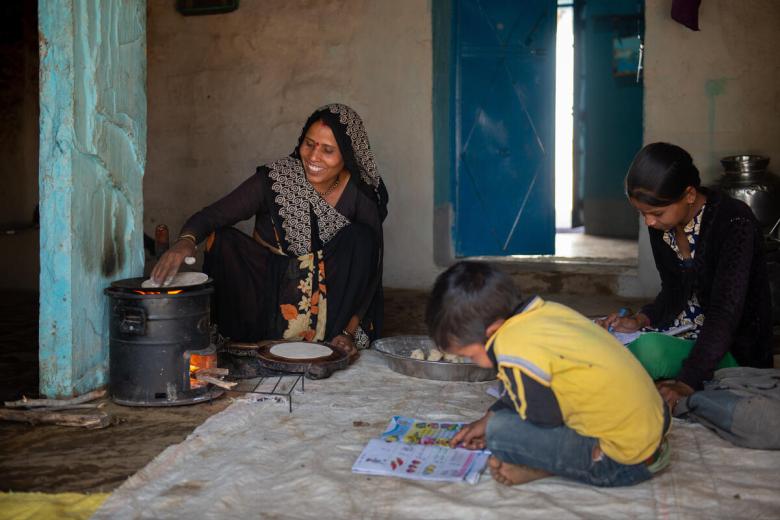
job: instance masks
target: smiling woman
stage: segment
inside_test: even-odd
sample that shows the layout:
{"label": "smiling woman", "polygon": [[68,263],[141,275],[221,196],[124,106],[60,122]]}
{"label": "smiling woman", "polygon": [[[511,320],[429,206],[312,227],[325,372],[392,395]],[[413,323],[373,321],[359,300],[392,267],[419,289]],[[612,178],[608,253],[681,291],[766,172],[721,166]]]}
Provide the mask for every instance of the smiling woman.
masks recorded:
{"label": "smiling woman", "polygon": [[[306,121],[293,154],[256,169],[256,173],[228,195],[193,215],[184,225],[178,240],[163,256],[152,271],[152,279],[161,282],[174,275],[185,258],[193,254],[198,243],[206,241],[204,269],[215,281],[215,318],[221,334],[235,341],[250,342],[269,339],[303,339],[309,341],[328,341],[351,352],[368,346],[369,340],[379,335],[382,321],[382,223],[386,215],[387,192],[378,172],[362,121],[356,112],[346,105],[332,104],[319,108]],[[255,216],[253,238],[243,234],[231,225]]]}

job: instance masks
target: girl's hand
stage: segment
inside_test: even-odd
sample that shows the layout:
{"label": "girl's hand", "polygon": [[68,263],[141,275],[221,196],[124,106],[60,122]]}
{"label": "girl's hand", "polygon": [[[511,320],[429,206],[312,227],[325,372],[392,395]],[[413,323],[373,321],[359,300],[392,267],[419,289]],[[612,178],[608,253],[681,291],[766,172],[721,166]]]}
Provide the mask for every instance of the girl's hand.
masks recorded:
{"label": "girl's hand", "polygon": [[155,265],[151,273],[151,279],[160,286],[170,282],[176,274],[180,266],[187,257],[194,256],[196,248],[194,243],[187,239],[180,239],[173,246],[166,251]]}
{"label": "girl's hand", "polygon": [[350,364],[354,362],[359,357],[359,353],[352,338],[344,334],[339,334],[331,339],[329,343],[346,353],[348,355]]}
{"label": "girl's hand", "polygon": [[486,445],[486,441],[485,436],[487,424],[492,412],[488,412],[480,419],[464,426],[450,441],[450,447],[455,448],[460,444],[467,449],[485,449]]}
{"label": "girl's hand", "polygon": [[694,389],[685,383],[675,380],[665,380],[657,382],[656,386],[664,400],[673,412],[679,401],[689,396],[695,392]]}
{"label": "girl's hand", "polygon": [[614,331],[626,333],[634,332],[650,324],[649,320],[644,314],[640,313],[633,316],[625,316],[621,317],[619,313],[613,313],[608,316],[600,320],[596,320],[597,324],[608,330],[612,329]]}

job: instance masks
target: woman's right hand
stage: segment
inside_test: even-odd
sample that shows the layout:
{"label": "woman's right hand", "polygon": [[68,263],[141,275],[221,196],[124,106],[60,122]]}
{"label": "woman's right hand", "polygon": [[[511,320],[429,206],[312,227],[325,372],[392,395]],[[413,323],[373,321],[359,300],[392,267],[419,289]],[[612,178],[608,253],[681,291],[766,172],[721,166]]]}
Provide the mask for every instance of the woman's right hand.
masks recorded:
{"label": "woman's right hand", "polygon": [[170,283],[181,265],[187,257],[195,256],[196,246],[192,241],[185,238],[179,240],[162,255],[152,270],[151,275],[151,279],[156,283],[160,285],[166,285]]}
{"label": "woman's right hand", "polygon": [[596,321],[597,324],[606,329],[624,333],[628,333],[635,332],[644,327],[648,326],[650,322],[648,317],[641,313],[631,316],[623,316],[619,313],[613,313],[604,318]]}
{"label": "woman's right hand", "polygon": [[487,424],[492,412],[488,412],[480,419],[464,426],[450,441],[450,447],[454,448],[460,445],[467,449],[485,449],[486,445],[486,441],[485,437]]}

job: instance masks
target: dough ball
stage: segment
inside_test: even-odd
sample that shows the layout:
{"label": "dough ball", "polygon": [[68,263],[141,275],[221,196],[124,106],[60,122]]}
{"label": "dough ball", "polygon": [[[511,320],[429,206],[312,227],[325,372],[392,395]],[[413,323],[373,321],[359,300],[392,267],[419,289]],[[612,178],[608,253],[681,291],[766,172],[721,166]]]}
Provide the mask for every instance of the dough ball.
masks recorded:
{"label": "dough ball", "polygon": [[429,361],[439,361],[443,358],[443,354],[440,350],[436,348],[432,348],[429,353],[427,359]]}
{"label": "dough ball", "polygon": [[423,360],[425,360],[425,353],[422,349],[418,348],[411,352],[409,357],[412,359]]}
{"label": "dough ball", "polygon": [[443,356],[444,361],[450,362],[453,363],[463,363],[469,361],[465,358],[452,354],[444,353]]}

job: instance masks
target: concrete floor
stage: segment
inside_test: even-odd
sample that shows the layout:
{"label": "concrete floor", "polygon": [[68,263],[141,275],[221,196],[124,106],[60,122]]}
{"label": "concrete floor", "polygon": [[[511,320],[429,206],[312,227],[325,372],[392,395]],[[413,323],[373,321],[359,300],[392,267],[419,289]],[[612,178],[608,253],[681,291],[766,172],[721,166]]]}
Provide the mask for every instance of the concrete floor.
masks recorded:
{"label": "concrete floor", "polygon": [[618,239],[587,235],[579,231],[558,232],[555,237],[556,257],[583,259],[602,259],[625,265],[637,266],[638,257],[638,243],[636,239]]}
{"label": "concrete floor", "polygon": [[[108,492],[116,488],[128,477],[144,466],[165,448],[181,441],[209,416],[224,409],[236,393],[231,393],[211,403],[169,408],[134,408],[108,403],[104,409],[115,418],[112,426],[99,430],[87,430],[57,426],[32,426],[22,423],[0,422],[0,491],[85,492]],[[0,394],[3,400],[19,399],[22,395],[37,396],[37,302],[34,295],[17,293],[0,297]],[[426,333],[423,319],[426,296],[425,291],[386,289],[385,335],[422,334]],[[547,297],[569,305],[590,316],[600,315],[627,304],[637,303],[608,295],[558,294]]]}

